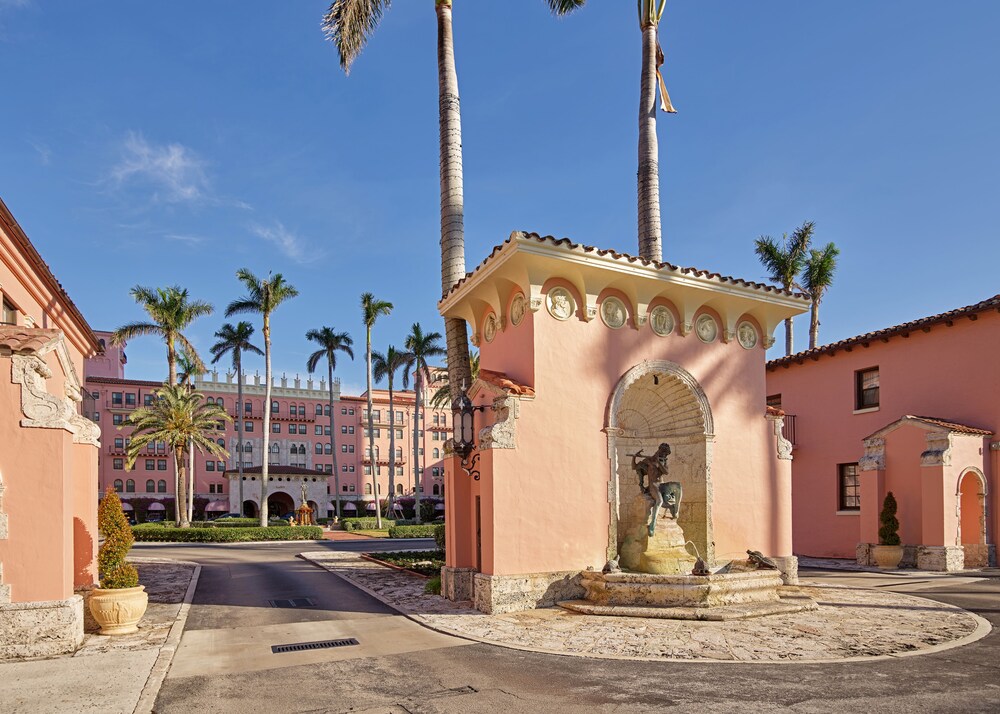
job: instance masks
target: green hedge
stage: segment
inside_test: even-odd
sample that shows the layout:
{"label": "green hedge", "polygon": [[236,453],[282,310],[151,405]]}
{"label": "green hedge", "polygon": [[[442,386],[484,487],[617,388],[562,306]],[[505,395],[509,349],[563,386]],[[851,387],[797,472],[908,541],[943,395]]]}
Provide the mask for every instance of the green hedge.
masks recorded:
{"label": "green hedge", "polygon": [[[372,517],[361,517],[357,518],[346,518],[341,520],[344,530],[348,531],[363,530],[372,530],[378,527],[376,518]],[[382,528],[391,528],[397,524],[394,520],[382,518]]]}
{"label": "green hedge", "polygon": [[445,524],[433,525],[434,531],[433,535],[438,548],[443,552],[445,551],[446,535]]}
{"label": "green hedge", "polygon": [[396,525],[388,529],[389,538],[429,538],[435,536],[436,526],[430,525]]}
{"label": "green hedge", "polygon": [[288,527],[274,526],[270,527],[216,528],[147,528],[137,526],[132,528],[136,542],[232,542],[265,541],[318,540],[323,538],[322,528],[315,526]]}

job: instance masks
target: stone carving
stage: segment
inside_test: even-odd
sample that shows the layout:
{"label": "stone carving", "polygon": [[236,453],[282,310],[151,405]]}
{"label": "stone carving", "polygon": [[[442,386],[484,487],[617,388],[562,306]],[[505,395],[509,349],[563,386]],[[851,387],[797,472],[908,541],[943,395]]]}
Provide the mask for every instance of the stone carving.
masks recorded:
{"label": "stone carving", "polygon": [[498,327],[497,319],[495,313],[490,313],[487,317],[485,323],[483,333],[486,342],[491,343],[494,339],[497,333]]}
{"label": "stone carving", "polygon": [[21,427],[61,428],[73,431],[69,421],[74,411],[67,400],[58,398],[47,391],[46,380],[52,377],[52,371],[42,359],[35,355],[12,354],[12,382],[21,385],[21,409],[26,418],[21,420]]}
{"label": "stone carving", "polygon": [[772,422],[772,428],[777,440],[777,454],[779,459],[788,460],[792,460],[792,455],[793,445],[789,440],[785,438],[783,433],[784,419],[782,416],[768,414],[766,418]]}
{"label": "stone carving", "polygon": [[543,302],[543,297],[531,297],[529,304],[529,308],[532,312],[536,312],[542,308]]}
{"label": "stone carving", "polygon": [[624,326],[627,314],[625,306],[619,298],[609,297],[604,300],[601,305],[601,315],[602,319],[607,326],[613,329],[618,329]]}
{"label": "stone carving", "polygon": [[951,434],[947,432],[928,432],[926,436],[927,449],[921,455],[921,466],[947,466],[951,465]]}
{"label": "stone carving", "polygon": [[563,321],[569,319],[575,311],[575,302],[571,294],[564,288],[558,287],[549,291],[547,298],[547,308],[551,316],[558,320]]}
{"label": "stone carving", "polygon": [[516,431],[514,421],[518,418],[519,400],[512,396],[506,394],[494,398],[492,408],[496,416],[495,423],[481,430],[479,436],[479,446],[480,450],[491,449],[516,449]]}
{"label": "stone carving", "polygon": [[650,318],[651,326],[654,333],[660,336],[667,336],[674,330],[675,322],[672,312],[666,307],[661,305],[654,308],[651,313]]}
{"label": "stone carving", "polygon": [[520,293],[518,293],[511,302],[510,311],[510,316],[511,324],[516,327],[521,323],[524,317],[526,309],[526,303],[524,295]]}
{"label": "stone carving", "polygon": [[636,461],[643,453],[641,449],[632,456],[632,468],[639,475],[640,488],[644,489],[652,502],[648,522],[648,533],[651,538],[656,530],[657,516],[661,507],[665,507],[670,514],[672,520],[676,521],[682,498],[682,485],[678,482],[665,480],[669,474],[668,457],[672,451],[667,443],[661,443],[655,454],[644,458],[640,461]]}
{"label": "stone carving", "polygon": [[779,569],[777,565],[772,559],[768,558],[758,551],[752,550],[747,550],[748,559],[756,568],[761,569],[777,570]]}
{"label": "stone carving", "polygon": [[873,437],[864,440],[863,444],[865,452],[863,457],[859,461],[858,465],[859,471],[876,471],[885,469],[885,439],[880,437]]}
{"label": "stone carving", "polygon": [[758,342],[758,336],[756,328],[749,321],[742,321],[737,328],[737,336],[739,344],[744,348],[749,350],[757,346]]}
{"label": "stone carving", "polygon": [[763,341],[765,349],[770,349],[774,345],[776,341],[773,336],[766,336]]}
{"label": "stone carving", "polygon": [[307,490],[307,486],[304,478],[301,484],[301,505],[307,505],[308,503]]}
{"label": "stone carving", "polygon": [[718,336],[718,325],[713,317],[709,315],[702,315],[696,320],[695,330],[699,338],[706,343],[712,343]]}

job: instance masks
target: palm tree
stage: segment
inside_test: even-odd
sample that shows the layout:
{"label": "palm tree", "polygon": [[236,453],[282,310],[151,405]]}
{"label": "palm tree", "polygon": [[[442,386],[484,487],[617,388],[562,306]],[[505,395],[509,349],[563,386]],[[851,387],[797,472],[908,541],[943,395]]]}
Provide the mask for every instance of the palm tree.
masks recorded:
{"label": "palm tree", "polygon": [[[768,273],[767,278],[779,284],[786,290],[799,287],[796,278],[804,267],[815,223],[807,221],[789,236],[785,233],[779,243],[769,236],[760,236],[755,243],[755,253]],[[791,355],[793,351],[793,326],[792,317],[785,319],[786,345],[786,355]]]}
{"label": "palm tree", "polygon": [[271,356],[270,321],[272,312],[282,303],[298,295],[298,290],[285,281],[281,273],[269,274],[267,279],[261,278],[245,268],[237,271],[236,276],[248,291],[246,296],[230,303],[226,311],[226,318],[236,314],[255,313],[262,315],[262,328],[265,350],[265,396],[263,412],[263,435],[260,507],[260,525],[265,528],[268,523],[267,488],[268,484],[271,400],[272,381],[271,374]]}
{"label": "palm tree", "polygon": [[[660,93],[660,108],[666,113],[675,113],[659,69],[663,62],[663,53],[658,40],[658,24],[664,12],[666,0],[637,0],[640,26],[642,33],[642,56],[639,116],[638,171],[638,233],[640,257],[655,261],[662,261],[662,227],[661,222],[658,157],[659,153],[656,129],[656,94],[658,85]],[[586,0],[545,0],[554,15],[565,15],[583,6]]]}
{"label": "palm tree", "polygon": [[[167,385],[156,391],[157,398],[149,406],[136,409],[128,418],[128,425],[134,427],[130,442],[126,448],[126,465],[130,471],[148,444],[156,442],[164,442],[173,454],[175,471],[179,476],[185,448],[193,448],[224,458],[228,456],[228,452],[213,439],[218,422],[231,419],[219,405],[204,404],[202,394],[178,385]],[[178,527],[188,527],[190,523],[187,511],[184,507],[187,487],[183,478],[178,477],[175,492],[176,519]]]}
{"label": "palm tree", "polygon": [[[228,353],[232,353],[232,365],[237,377],[236,432],[237,438],[242,446],[243,373],[242,366],[242,357],[244,353],[265,354],[250,341],[254,331],[253,327],[249,322],[241,321],[235,327],[230,323],[225,323],[215,334],[218,340],[210,349],[213,356],[212,363],[216,363]],[[239,455],[236,460],[237,464],[240,502],[239,511],[241,516],[245,514],[244,506],[243,461]]]}
{"label": "palm tree", "polygon": [[[194,378],[204,373],[206,369],[200,358],[197,354],[193,354],[185,349],[181,349],[177,356],[178,378],[178,384],[190,390],[193,388],[193,382]],[[187,516],[189,520],[193,520],[193,508],[195,473],[194,451],[188,443],[188,454],[186,482],[188,487],[186,504]]]}
{"label": "palm tree", "polygon": [[329,414],[330,446],[332,454],[334,479],[335,499],[335,514],[338,520],[341,516],[339,471],[336,438],[333,373],[336,366],[336,352],[345,352],[353,361],[354,357],[352,349],[353,341],[347,332],[336,333],[333,328],[325,326],[318,330],[309,330],[306,334],[306,338],[319,344],[320,348],[310,355],[307,362],[307,368],[310,374],[314,372],[320,360],[326,358],[328,366],[329,396]]}
{"label": "palm tree", "polygon": [[415,515],[417,523],[421,523],[420,503],[422,464],[419,458],[420,444],[421,407],[425,382],[429,375],[428,359],[446,355],[446,350],[439,345],[441,335],[437,332],[424,333],[419,323],[414,323],[411,328],[411,333],[406,339],[407,359],[404,372],[404,385],[413,371],[414,378],[415,400],[413,431],[413,464],[415,495]]}
{"label": "palm tree", "polygon": [[[452,403],[450,379],[449,375],[445,374],[443,380],[429,400],[429,404],[433,407],[439,409],[443,408]],[[470,374],[473,381],[478,378],[480,369],[480,356],[478,352],[473,351],[470,356]],[[466,385],[466,389],[471,388],[471,383]]]}
{"label": "palm tree", "polygon": [[[441,211],[442,295],[446,294],[465,274],[462,146],[459,90],[455,64],[452,19],[452,0],[434,0],[437,17],[437,43],[439,98],[440,194]],[[353,62],[360,54],[371,34],[377,29],[390,0],[334,0],[323,20],[324,31],[337,48],[341,66],[347,74]],[[472,383],[468,370],[468,333],[465,321],[460,318],[445,318],[450,382],[457,390],[461,384]]]}
{"label": "palm tree", "polygon": [[[372,353],[373,375],[375,380],[380,381],[387,378],[389,397],[389,424],[390,432],[389,455],[389,495],[387,501],[387,517],[392,519],[395,490],[395,472],[396,468],[395,445],[394,379],[397,371],[401,369],[405,368],[408,357],[407,353],[396,350],[394,346],[390,345],[385,354],[377,352]],[[409,375],[404,369],[403,376],[403,384],[404,390],[409,384]],[[372,453],[372,462],[375,463],[374,453]]]}
{"label": "palm tree", "polygon": [[803,269],[802,276],[803,289],[808,293],[811,299],[810,333],[809,348],[813,349],[817,346],[819,323],[819,305],[827,289],[831,286],[837,265],[837,259],[840,252],[834,243],[830,242],[820,250],[812,249]]}
{"label": "palm tree", "polygon": [[112,344],[121,345],[137,336],[154,335],[162,337],[167,347],[168,377],[168,384],[173,385],[177,383],[177,373],[176,369],[178,345],[197,360],[197,352],[182,332],[197,318],[213,313],[212,305],[203,301],[191,301],[187,290],[176,286],[152,289],[136,285],[130,291],[130,295],[146,310],[152,321],[129,323],[118,328],[112,335]]}
{"label": "palm tree", "polygon": [[367,420],[369,451],[372,457],[371,472],[376,509],[377,528],[381,528],[381,518],[378,506],[378,486],[376,477],[377,465],[374,456],[374,433],[372,391],[372,364],[371,331],[379,315],[389,315],[394,307],[390,302],[377,300],[372,293],[365,292],[361,297],[361,306],[363,314],[363,322],[366,328]]}

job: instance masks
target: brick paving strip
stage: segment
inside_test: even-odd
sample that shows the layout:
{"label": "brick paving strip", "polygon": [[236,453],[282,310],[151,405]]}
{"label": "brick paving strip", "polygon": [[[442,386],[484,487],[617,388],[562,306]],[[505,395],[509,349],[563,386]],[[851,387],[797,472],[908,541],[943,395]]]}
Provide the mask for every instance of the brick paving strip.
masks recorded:
{"label": "brick paving strip", "polygon": [[992,628],[985,619],[959,608],[918,597],[882,590],[837,586],[802,586],[797,589],[820,604],[817,610],[777,616],[721,622],[703,622],[580,615],[556,607],[502,615],[486,615],[472,608],[469,603],[456,603],[422,592],[427,580],[378,565],[351,552],[303,552],[300,557],[334,573],[420,624],[441,632],[484,643],[537,652],[608,659],[745,663],[821,663],[883,659],[930,653],[964,645],[984,637]]}

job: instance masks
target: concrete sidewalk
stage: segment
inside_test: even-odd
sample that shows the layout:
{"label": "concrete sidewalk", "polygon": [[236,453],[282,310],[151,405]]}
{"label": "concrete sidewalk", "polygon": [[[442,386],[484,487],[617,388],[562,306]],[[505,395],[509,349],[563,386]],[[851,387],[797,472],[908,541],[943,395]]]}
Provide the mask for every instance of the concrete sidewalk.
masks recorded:
{"label": "concrete sidewalk", "polygon": [[100,714],[129,714],[150,712],[180,638],[201,568],[196,563],[155,558],[129,558],[139,569],[140,580],[150,595],[149,606],[136,634],[117,637],[108,637],[88,632],[81,648],[75,654],[39,660],[0,662],[0,711],[5,713],[58,714],[73,712]]}

